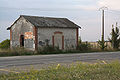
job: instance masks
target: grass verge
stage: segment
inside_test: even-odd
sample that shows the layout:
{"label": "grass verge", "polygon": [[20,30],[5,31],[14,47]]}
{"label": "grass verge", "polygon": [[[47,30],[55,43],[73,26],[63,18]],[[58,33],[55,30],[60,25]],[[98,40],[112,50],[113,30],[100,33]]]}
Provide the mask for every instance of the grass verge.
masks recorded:
{"label": "grass verge", "polygon": [[85,51],[75,50],[67,50],[63,51],[61,50],[47,51],[45,48],[45,51],[37,51],[39,52],[29,51],[22,48],[17,48],[13,50],[8,49],[4,50],[6,49],[2,50],[0,50],[0,57],[14,56],[22,56],[35,55],[44,55],[57,54],[71,54],[75,53],[73,54],[78,53],[87,53],[100,52],[113,52],[120,51],[120,50],[103,50],[105,51],[99,50],[85,50],[87,51],[83,50]]}
{"label": "grass verge", "polygon": [[101,62],[92,64],[84,63],[78,63],[73,65],[69,65],[69,67],[63,66],[59,64],[56,66],[49,67],[48,69],[42,69],[38,71],[39,70],[31,69],[30,72],[26,72],[16,73],[18,74],[14,73],[4,74],[0,75],[0,80],[120,80],[120,65],[119,61],[115,61],[110,63],[107,63],[104,61]]}

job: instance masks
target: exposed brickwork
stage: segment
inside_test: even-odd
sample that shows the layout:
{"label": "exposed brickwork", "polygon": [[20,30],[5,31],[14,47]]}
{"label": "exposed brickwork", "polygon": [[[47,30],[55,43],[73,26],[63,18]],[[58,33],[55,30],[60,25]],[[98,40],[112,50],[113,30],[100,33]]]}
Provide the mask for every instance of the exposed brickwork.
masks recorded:
{"label": "exposed brickwork", "polygon": [[62,49],[64,49],[64,36],[62,36]]}
{"label": "exposed brickwork", "polygon": [[57,32],[54,32],[54,34],[63,34],[63,33],[59,31],[55,31]]}
{"label": "exposed brickwork", "polygon": [[12,48],[12,43],[11,45],[12,39],[12,30],[10,28],[10,48]]}
{"label": "exposed brickwork", "polygon": [[21,42],[22,42],[21,38],[21,34],[19,37],[20,46],[21,48]]}
{"label": "exposed brickwork", "polygon": [[52,40],[53,46],[54,48],[54,36],[52,36]]}
{"label": "exposed brickwork", "polygon": [[77,28],[76,31],[76,43],[78,47],[78,43],[79,33],[79,28]]}
{"label": "exposed brickwork", "polygon": [[38,31],[37,27],[33,27],[33,36],[35,36],[35,50],[38,50]]}

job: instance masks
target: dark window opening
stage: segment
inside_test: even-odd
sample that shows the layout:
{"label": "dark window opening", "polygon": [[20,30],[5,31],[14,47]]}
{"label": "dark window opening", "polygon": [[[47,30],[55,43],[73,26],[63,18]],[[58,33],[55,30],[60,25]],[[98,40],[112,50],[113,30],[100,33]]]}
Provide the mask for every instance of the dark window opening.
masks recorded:
{"label": "dark window opening", "polygon": [[20,46],[23,47],[24,47],[24,35],[21,35],[20,38]]}

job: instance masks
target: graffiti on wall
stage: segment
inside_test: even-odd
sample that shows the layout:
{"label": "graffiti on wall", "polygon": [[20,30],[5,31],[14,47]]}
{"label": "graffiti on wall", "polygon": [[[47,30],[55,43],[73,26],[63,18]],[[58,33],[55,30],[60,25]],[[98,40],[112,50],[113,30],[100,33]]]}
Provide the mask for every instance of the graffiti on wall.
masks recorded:
{"label": "graffiti on wall", "polygon": [[75,40],[76,39],[65,39],[65,44],[66,48],[73,48],[75,46],[73,46],[75,43],[74,44]]}
{"label": "graffiti on wall", "polygon": [[41,41],[39,41],[39,45],[41,46],[44,46],[45,44],[45,42]]}
{"label": "graffiti on wall", "polygon": [[25,39],[33,39],[33,32],[25,32]]}
{"label": "graffiti on wall", "polygon": [[44,41],[39,41],[39,45],[42,46],[46,46],[44,45],[48,46],[50,41],[49,39],[45,39]]}

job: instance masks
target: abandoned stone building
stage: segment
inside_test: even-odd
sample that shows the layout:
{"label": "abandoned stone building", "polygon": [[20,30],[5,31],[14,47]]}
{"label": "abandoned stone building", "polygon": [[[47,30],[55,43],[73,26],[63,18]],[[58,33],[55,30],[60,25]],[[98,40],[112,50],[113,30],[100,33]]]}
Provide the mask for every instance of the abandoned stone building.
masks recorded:
{"label": "abandoned stone building", "polygon": [[57,46],[61,49],[65,49],[73,47],[75,48],[78,44],[78,37],[79,29],[80,27],[66,18],[57,18],[45,17],[31,16],[21,15],[11,26],[6,29],[9,30],[10,30],[10,42],[11,48],[16,47],[23,47],[30,50],[38,50],[40,46],[41,47],[48,45]]}

